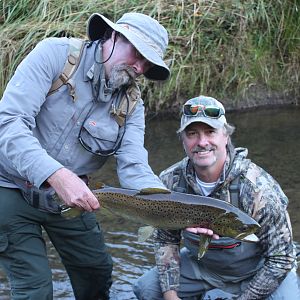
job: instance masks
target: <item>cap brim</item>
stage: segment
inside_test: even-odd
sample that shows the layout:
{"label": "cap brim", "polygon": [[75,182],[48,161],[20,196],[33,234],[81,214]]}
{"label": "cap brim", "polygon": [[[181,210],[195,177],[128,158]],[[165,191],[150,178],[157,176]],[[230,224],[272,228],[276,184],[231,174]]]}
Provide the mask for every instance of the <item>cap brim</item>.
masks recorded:
{"label": "cap brim", "polygon": [[87,32],[88,38],[92,41],[98,40],[102,38],[105,33],[108,27],[109,27],[125,36],[136,49],[149,61],[155,65],[147,71],[144,76],[152,80],[166,80],[170,76],[170,72],[167,66],[155,50],[150,47],[141,39],[133,32],[129,30],[126,26],[124,26],[114,23],[102,15],[97,13],[95,13],[89,18],[87,28]]}
{"label": "cap brim", "polygon": [[224,122],[220,121],[219,119],[215,119],[204,117],[189,117],[189,120],[186,122],[183,123],[185,124],[181,126],[177,131],[177,133],[179,133],[185,130],[189,125],[193,123],[198,122],[204,123],[212,127],[213,128],[218,129],[223,127],[224,126]]}

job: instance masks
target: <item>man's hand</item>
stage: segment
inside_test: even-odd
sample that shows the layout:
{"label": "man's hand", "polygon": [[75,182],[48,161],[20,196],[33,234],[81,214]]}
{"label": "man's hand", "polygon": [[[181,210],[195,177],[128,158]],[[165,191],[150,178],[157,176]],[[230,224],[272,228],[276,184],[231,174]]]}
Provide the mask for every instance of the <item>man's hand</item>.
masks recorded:
{"label": "man's hand", "polygon": [[76,207],[90,212],[96,210],[100,208],[99,202],[91,191],[87,186],[76,174],[69,170],[65,168],[61,168],[51,175],[47,180],[47,181],[54,189],[59,197],[67,206],[72,207]]}
{"label": "man's hand", "polygon": [[177,292],[173,290],[169,290],[170,291],[166,291],[164,294],[163,292],[163,299],[166,300],[178,300],[182,299],[177,296]]}
{"label": "man's hand", "polygon": [[186,230],[192,233],[197,234],[201,234],[206,235],[212,238],[213,239],[219,239],[219,235],[215,234],[214,233],[211,229],[204,228],[200,227],[188,227],[190,228],[186,228]]}

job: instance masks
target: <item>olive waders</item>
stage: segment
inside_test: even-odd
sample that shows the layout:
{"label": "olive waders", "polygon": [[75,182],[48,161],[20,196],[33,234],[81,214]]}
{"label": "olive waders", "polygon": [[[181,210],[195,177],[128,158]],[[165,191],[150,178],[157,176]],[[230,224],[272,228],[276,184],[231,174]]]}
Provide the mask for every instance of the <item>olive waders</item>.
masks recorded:
{"label": "olive waders", "polygon": [[3,213],[0,222],[0,265],[6,273],[9,279],[11,287],[11,299],[16,300],[48,300],[53,299],[52,275],[47,256],[45,243],[42,231],[44,229],[58,252],[69,276],[76,300],[104,300],[109,299],[109,289],[111,285],[112,260],[106,249],[101,229],[96,220],[94,213],[84,213],[78,217],[68,220],[57,214],[43,212],[29,205],[23,198],[19,189],[7,188],[0,187],[0,209]]}

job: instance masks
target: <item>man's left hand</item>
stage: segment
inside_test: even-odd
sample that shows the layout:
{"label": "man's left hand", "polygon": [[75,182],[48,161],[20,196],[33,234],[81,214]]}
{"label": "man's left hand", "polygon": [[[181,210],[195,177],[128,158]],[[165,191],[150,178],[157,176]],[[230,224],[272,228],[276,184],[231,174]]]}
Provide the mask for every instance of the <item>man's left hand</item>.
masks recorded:
{"label": "man's left hand", "polygon": [[190,228],[186,228],[186,230],[192,233],[197,234],[201,234],[206,235],[212,238],[213,239],[219,239],[219,235],[215,234],[211,229],[199,227],[188,227]]}

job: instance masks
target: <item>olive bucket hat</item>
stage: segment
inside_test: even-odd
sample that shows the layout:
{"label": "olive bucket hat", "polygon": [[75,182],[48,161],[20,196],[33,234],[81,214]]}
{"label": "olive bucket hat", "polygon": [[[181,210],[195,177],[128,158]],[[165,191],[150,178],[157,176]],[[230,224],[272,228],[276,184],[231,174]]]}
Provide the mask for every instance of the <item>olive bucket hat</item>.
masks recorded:
{"label": "olive bucket hat", "polygon": [[137,50],[144,57],[149,61],[154,64],[144,75],[147,78],[151,80],[166,80],[170,75],[170,71],[163,59],[168,43],[168,34],[165,28],[157,21],[149,16],[139,13],[126,13],[115,23],[109,20],[101,14],[95,13],[90,16],[87,27],[87,34],[89,39],[93,41],[101,39],[109,26],[115,31],[121,33]]}

